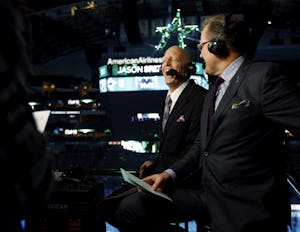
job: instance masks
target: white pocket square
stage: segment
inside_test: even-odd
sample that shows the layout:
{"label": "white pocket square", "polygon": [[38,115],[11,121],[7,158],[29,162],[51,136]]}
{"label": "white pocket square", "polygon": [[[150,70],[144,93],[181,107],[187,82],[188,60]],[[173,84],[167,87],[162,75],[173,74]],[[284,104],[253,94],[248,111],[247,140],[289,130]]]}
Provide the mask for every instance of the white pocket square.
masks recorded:
{"label": "white pocket square", "polygon": [[175,121],[180,122],[185,122],[185,118],[184,115],[182,115]]}

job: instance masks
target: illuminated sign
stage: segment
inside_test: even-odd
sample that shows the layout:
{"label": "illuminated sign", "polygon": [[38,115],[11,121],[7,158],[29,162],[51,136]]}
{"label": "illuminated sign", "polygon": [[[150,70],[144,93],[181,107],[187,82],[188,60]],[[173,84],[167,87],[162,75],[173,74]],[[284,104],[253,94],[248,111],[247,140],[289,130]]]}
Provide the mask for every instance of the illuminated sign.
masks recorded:
{"label": "illuminated sign", "polygon": [[157,50],[163,49],[167,44],[167,43],[171,37],[172,32],[173,33],[177,33],[178,39],[178,46],[182,48],[186,48],[186,44],[184,43],[184,39],[186,35],[196,30],[199,30],[198,25],[186,25],[182,22],[180,13],[180,9],[177,9],[177,12],[175,18],[173,18],[172,22],[166,26],[162,27],[161,26],[157,27],[156,28],[156,32],[158,32],[162,34],[161,40],[157,46],[155,46]]}
{"label": "illuminated sign", "polygon": [[140,122],[152,120],[155,121],[159,121],[160,119],[159,113],[137,113],[137,114],[132,116],[131,119],[132,122]]}
{"label": "illuminated sign", "polygon": [[[113,92],[142,91],[146,91],[167,90],[168,88],[165,82],[165,78],[161,73],[161,69],[162,57],[140,57],[136,58],[128,58],[118,59],[108,58],[107,65],[99,66],[99,85],[100,93]],[[194,79],[196,83],[204,88],[208,89],[208,79],[203,70],[202,63],[195,62],[196,67],[196,71],[195,75],[191,76],[191,79]]]}
{"label": "illuminated sign", "polygon": [[[116,77],[120,76],[121,77],[125,76],[146,75],[154,75],[152,74],[158,75],[162,72],[160,72],[161,65],[159,64],[155,64],[149,65],[151,64],[143,65],[134,64],[132,65],[112,65],[109,69],[106,65],[99,67],[99,78],[102,78],[111,76]],[[196,62],[195,64],[197,69],[196,70],[196,75],[203,75],[204,71],[201,63]],[[111,72],[107,71],[111,69]]]}
{"label": "illuminated sign", "polygon": [[108,77],[110,75],[108,70],[108,66],[106,65],[102,65],[104,66],[100,66],[99,69],[99,76],[100,78],[104,77]]}
{"label": "illuminated sign", "polygon": [[162,62],[162,57],[139,57],[137,58],[126,58],[118,59],[108,58],[107,65],[114,65],[114,64],[118,65],[122,65],[127,64],[127,65],[134,64],[161,64]]}
{"label": "illuminated sign", "polygon": [[[99,85],[100,93],[113,92],[117,92],[140,91],[155,91],[168,90],[168,86],[165,83],[164,76],[160,75],[156,75],[154,76],[133,76],[119,77],[115,77],[101,78],[99,81]],[[208,81],[206,76],[198,75],[194,75],[189,78],[194,80],[196,84],[201,86],[206,89],[208,89]]]}
{"label": "illuminated sign", "polygon": [[159,74],[161,65],[160,64],[156,64],[148,65],[150,64],[144,65],[133,64],[131,65],[112,65],[112,76],[127,76],[147,74]]}

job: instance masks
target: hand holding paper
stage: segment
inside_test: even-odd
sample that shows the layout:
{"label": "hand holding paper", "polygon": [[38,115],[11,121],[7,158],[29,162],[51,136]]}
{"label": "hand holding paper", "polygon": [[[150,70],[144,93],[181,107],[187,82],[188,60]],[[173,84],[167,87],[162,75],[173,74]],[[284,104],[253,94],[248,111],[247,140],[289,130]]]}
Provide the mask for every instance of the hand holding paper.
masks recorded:
{"label": "hand holding paper", "polygon": [[169,196],[161,192],[153,190],[149,184],[138,178],[125,170],[121,168],[121,173],[124,180],[129,183],[135,186],[142,188],[142,189],[147,191],[151,193],[166,199],[172,201],[173,201]]}

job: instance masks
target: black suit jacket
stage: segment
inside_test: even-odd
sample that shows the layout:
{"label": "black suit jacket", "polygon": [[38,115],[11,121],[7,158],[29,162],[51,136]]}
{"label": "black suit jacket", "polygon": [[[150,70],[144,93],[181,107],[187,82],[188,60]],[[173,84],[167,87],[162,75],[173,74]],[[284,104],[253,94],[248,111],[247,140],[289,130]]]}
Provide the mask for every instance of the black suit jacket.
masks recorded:
{"label": "black suit jacket", "polygon": [[195,169],[203,169],[203,176],[202,180],[204,188],[203,198],[207,205],[212,220],[211,231],[233,232],[260,231],[283,231],[290,219],[290,208],[288,188],[286,177],[286,158],[284,154],[284,130],[287,129],[296,135],[300,135],[300,97],[295,88],[291,87],[284,70],[274,63],[252,63],[245,61],[232,79],[216,111],[208,129],[208,104],[212,96],[209,91],[204,103],[201,121],[201,130],[195,144],[184,158],[171,167],[180,178]]}
{"label": "black suit jacket", "polygon": [[[192,145],[200,130],[200,122],[202,107],[207,90],[202,87],[198,85],[191,79],[190,82],[183,91],[176,102],[173,108],[166,124],[164,132],[162,132],[162,128],[160,125],[160,142],[159,155],[157,160],[155,164],[155,168],[154,172],[158,173],[168,168],[172,164],[176,161],[180,159],[186,154],[188,150]],[[163,101],[161,113],[161,118],[162,118],[164,106],[164,101]]]}

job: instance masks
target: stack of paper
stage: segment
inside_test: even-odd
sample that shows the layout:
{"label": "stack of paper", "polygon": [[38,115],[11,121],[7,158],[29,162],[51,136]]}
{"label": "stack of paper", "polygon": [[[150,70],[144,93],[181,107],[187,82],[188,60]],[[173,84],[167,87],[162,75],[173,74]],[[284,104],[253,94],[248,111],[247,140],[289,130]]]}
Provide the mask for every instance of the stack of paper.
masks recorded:
{"label": "stack of paper", "polygon": [[135,186],[142,188],[142,189],[147,191],[151,193],[166,199],[172,201],[173,201],[169,196],[161,192],[153,190],[149,184],[135,176],[125,170],[121,168],[121,173],[124,180],[129,183]]}

